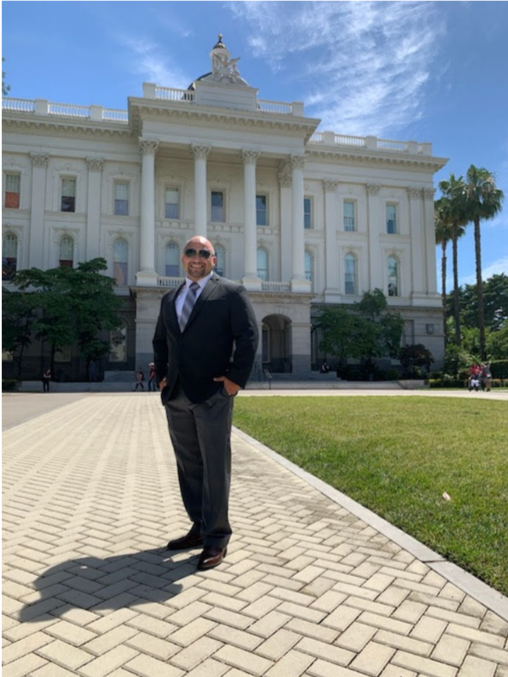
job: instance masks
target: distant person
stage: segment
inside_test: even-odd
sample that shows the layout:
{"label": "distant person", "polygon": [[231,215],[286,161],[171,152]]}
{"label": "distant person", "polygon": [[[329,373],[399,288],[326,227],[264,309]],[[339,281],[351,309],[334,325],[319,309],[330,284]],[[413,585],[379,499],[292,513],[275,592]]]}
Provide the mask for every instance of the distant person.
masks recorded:
{"label": "distant person", "polygon": [[326,374],[330,372],[330,368],[326,360],[321,365],[320,373]]}
{"label": "distant person", "polygon": [[43,373],[42,380],[43,388],[43,392],[48,392],[49,394],[50,388],[50,384],[52,373],[50,368],[49,368]]}
{"label": "distant person", "polygon": [[144,390],[144,374],[141,368],[142,367],[139,367],[136,373],[135,378],[136,382],[134,390],[137,391],[139,386],[143,392]]}
{"label": "distant person", "polygon": [[149,365],[148,392],[152,391],[156,392],[157,390],[156,377],[155,366],[153,362],[152,361]]}
{"label": "distant person", "polygon": [[89,381],[91,382],[95,382],[96,380],[96,365],[94,360],[93,359],[90,361],[89,368]]}

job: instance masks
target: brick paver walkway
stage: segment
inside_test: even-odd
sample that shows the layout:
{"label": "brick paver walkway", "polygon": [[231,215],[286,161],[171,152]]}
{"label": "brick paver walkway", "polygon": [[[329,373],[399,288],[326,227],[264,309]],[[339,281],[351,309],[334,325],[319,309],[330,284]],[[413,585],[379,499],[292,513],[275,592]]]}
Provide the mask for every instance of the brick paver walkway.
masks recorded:
{"label": "brick paver walkway", "polygon": [[162,549],[169,538],[183,533],[188,525],[180,500],[164,414],[156,395],[134,394],[87,396],[12,427],[4,433],[4,602],[3,677],[181,677],[263,676],[272,677],[508,677],[508,621],[466,593],[366,519],[360,518],[310,481],[277,461],[242,434],[234,434],[234,474],[231,511],[235,533],[224,565],[212,571],[196,573],[197,551],[171,554]]}

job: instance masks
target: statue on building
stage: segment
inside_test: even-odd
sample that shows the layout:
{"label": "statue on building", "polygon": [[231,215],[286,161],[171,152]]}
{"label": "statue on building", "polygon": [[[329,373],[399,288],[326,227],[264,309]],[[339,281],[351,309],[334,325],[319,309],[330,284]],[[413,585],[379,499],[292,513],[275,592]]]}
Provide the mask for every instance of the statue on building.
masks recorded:
{"label": "statue on building", "polygon": [[218,82],[244,85],[248,86],[248,84],[240,75],[237,64],[240,58],[231,59],[230,54],[226,47],[222,41],[222,36],[220,33],[218,42],[211,51],[210,56],[212,63],[212,73],[206,79]]}

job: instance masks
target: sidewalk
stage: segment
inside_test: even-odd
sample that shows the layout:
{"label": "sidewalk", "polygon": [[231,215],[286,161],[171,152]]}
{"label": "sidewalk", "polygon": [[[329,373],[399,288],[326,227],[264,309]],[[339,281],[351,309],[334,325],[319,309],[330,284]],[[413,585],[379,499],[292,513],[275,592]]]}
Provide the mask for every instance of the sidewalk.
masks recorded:
{"label": "sidewalk", "polygon": [[3,437],[4,493],[4,622],[3,677],[251,677],[420,677],[508,677],[508,600],[335,490],[297,468],[239,431],[234,432],[234,472],[231,500],[231,519],[235,531],[224,565],[205,573],[194,570],[199,550],[173,554],[163,550],[169,538],[183,533],[189,525],[181,503],[164,413],[157,394],[129,393],[75,396],[17,394],[4,396],[6,427]]}

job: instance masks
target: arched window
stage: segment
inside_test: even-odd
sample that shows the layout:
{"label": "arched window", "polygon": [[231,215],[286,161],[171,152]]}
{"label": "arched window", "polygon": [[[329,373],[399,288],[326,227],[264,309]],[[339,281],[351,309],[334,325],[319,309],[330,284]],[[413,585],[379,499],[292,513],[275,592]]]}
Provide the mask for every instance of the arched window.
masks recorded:
{"label": "arched window", "polygon": [[60,239],[59,246],[59,267],[68,267],[72,268],[74,264],[74,241],[71,236],[65,235]]}
{"label": "arched window", "polygon": [[16,235],[12,233],[4,233],[2,240],[2,279],[7,281],[12,280],[17,270],[17,261],[18,239]]}
{"label": "arched window", "polygon": [[224,247],[221,245],[217,245],[215,248],[215,253],[217,258],[217,262],[215,268],[216,273],[221,276],[225,276],[225,262],[226,256]]}
{"label": "arched window", "polygon": [[388,276],[388,296],[400,296],[399,283],[399,262],[395,256],[389,256],[387,261],[388,269],[387,268]]}
{"label": "arched window", "polygon": [[127,362],[127,324],[122,320],[122,325],[118,328],[110,332],[110,345],[109,362]]}
{"label": "arched window", "polygon": [[268,281],[269,279],[268,258],[268,254],[264,248],[258,248],[257,253],[257,275],[260,279],[264,281]]}
{"label": "arched window", "polygon": [[166,245],[165,254],[165,277],[180,277],[180,249],[178,243],[171,242]]}
{"label": "arched window", "polygon": [[126,240],[122,238],[119,238],[115,240],[113,247],[114,271],[114,276],[118,286],[126,286],[128,283],[128,244]]}
{"label": "arched window", "polygon": [[304,258],[305,272],[305,279],[312,283],[314,276],[314,259],[313,255],[309,250],[305,250]]}
{"label": "arched window", "polygon": [[344,256],[344,268],[345,278],[344,283],[345,295],[354,295],[358,293],[357,276],[357,259],[353,254],[349,253]]}

